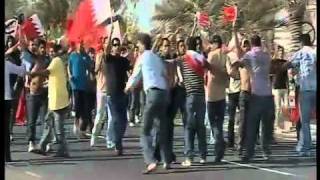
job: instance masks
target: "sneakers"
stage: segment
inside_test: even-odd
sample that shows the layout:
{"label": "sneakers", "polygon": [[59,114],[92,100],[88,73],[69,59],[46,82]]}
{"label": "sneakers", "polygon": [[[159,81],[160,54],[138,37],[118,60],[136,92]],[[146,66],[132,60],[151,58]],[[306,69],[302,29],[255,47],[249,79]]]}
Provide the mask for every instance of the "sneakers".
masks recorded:
{"label": "sneakers", "polygon": [[90,143],[91,148],[92,147],[96,145],[96,138],[97,137],[91,136]]}
{"label": "sneakers", "polygon": [[77,136],[78,134],[78,129],[75,123],[73,126],[73,134]]}
{"label": "sneakers", "polygon": [[309,151],[305,152],[298,152],[298,155],[301,157],[311,157],[311,152]]}
{"label": "sneakers", "polygon": [[33,152],[37,150],[35,149],[37,149],[35,144],[31,141],[30,140],[29,145],[28,152]]}
{"label": "sneakers", "polygon": [[109,141],[108,143],[107,141],[107,149],[111,149],[115,147],[115,144],[114,143]]}
{"label": "sneakers", "polygon": [[45,152],[48,152],[52,150],[52,145],[53,144],[49,143],[46,145],[46,149]]}
{"label": "sneakers", "polygon": [[182,166],[186,167],[190,167],[192,164],[191,160],[190,159],[186,159],[186,160],[182,162]]}
{"label": "sneakers", "polygon": [[139,116],[136,115],[135,118],[135,123],[137,123],[137,124],[141,122]]}
{"label": "sneakers", "polygon": [[214,138],[210,138],[209,142],[207,142],[211,145],[215,145],[215,139]]}
{"label": "sneakers", "polygon": [[130,122],[129,125],[129,127],[134,127],[136,125],[134,123]]}
{"label": "sneakers", "polygon": [[200,164],[205,164],[206,162],[207,161],[203,158],[200,159]]}
{"label": "sneakers", "polygon": [[86,131],[80,131],[79,136],[80,139],[88,139],[89,137],[88,135],[87,137]]}

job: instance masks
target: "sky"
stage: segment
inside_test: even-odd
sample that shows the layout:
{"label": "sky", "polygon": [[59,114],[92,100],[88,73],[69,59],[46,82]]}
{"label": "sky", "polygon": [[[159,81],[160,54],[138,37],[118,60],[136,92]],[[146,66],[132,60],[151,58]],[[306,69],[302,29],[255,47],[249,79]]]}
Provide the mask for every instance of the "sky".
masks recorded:
{"label": "sky", "polygon": [[135,7],[134,9],[132,4],[129,5],[128,3],[128,7],[133,13],[135,15],[138,17],[138,26],[141,31],[146,32],[150,32],[152,28],[151,19],[153,14],[155,10],[155,4],[159,3],[162,1],[160,0],[140,0],[136,5],[136,9]]}

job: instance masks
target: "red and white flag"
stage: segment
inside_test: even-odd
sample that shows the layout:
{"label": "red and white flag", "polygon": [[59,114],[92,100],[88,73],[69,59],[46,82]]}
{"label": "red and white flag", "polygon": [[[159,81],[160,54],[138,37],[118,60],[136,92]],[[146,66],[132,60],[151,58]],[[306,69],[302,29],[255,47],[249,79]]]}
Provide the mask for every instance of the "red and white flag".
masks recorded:
{"label": "red and white flag", "polygon": [[197,12],[196,17],[197,15],[198,25],[201,27],[206,27],[210,26],[210,21],[208,13],[204,12]]}
{"label": "red and white flag", "polygon": [[35,14],[31,16],[24,21],[21,27],[21,33],[26,36],[27,39],[29,40],[37,38],[44,35],[45,33],[44,29],[40,20],[37,14]]}
{"label": "red and white flag", "polygon": [[[77,10],[72,19],[67,20],[67,31],[66,36],[68,40],[69,44],[78,42],[83,41],[85,46],[92,47],[97,49],[101,48],[101,38],[107,36],[111,29],[110,28],[111,18],[114,22],[114,32],[113,36],[116,35],[121,39],[119,22],[114,20],[116,19],[110,5],[110,0],[83,0],[80,4]],[[123,8],[121,9],[120,13],[122,13]]]}
{"label": "red and white flag", "polygon": [[235,6],[231,6],[227,7],[224,7],[223,9],[224,21],[225,23],[230,22],[235,22],[237,18],[237,7]]}
{"label": "red and white flag", "polygon": [[190,68],[198,75],[201,77],[203,77],[205,72],[203,67],[205,59],[205,57],[201,54],[195,51],[191,50],[187,50],[185,56],[185,60],[189,67]]}

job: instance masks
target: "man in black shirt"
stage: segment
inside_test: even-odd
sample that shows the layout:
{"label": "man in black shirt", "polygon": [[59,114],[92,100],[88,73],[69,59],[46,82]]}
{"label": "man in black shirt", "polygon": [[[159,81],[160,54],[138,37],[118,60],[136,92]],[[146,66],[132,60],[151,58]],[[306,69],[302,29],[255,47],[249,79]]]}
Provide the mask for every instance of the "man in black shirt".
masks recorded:
{"label": "man in black shirt", "polygon": [[108,52],[104,61],[105,65],[106,80],[107,102],[110,108],[112,119],[110,126],[113,130],[114,134],[115,147],[115,151],[118,155],[122,155],[123,148],[122,145],[122,139],[124,135],[126,129],[127,121],[127,97],[124,91],[126,83],[128,78],[127,73],[130,69],[130,63],[128,59],[120,56],[120,40],[117,38],[113,38],[111,42],[112,47],[110,55]]}
{"label": "man in black shirt", "polygon": [[275,130],[278,131],[282,129],[283,125],[283,120],[284,122],[282,111],[282,107],[287,107],[288,103],[288,77],[287,70],[282,68],[281,68],[283,64],[287,62],[283,57],[284,55],[284,49],[281,45],[277,47],[276,55],[271,64],[271,68],[270,72],[272,76],[272,85],[273,87],[272,92],[274,97],[276,110],[275,111],[275,123],[274,121]]}

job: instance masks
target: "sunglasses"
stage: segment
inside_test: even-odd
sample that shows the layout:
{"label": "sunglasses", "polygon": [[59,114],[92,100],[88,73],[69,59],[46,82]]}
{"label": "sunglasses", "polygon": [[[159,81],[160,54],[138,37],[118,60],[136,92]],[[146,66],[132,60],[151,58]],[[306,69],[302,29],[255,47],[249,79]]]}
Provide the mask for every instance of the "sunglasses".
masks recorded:
{"label": "sunglasses", "polygon": [[119,44],[113,44],[112,46],[116,47],[121,45]]}

